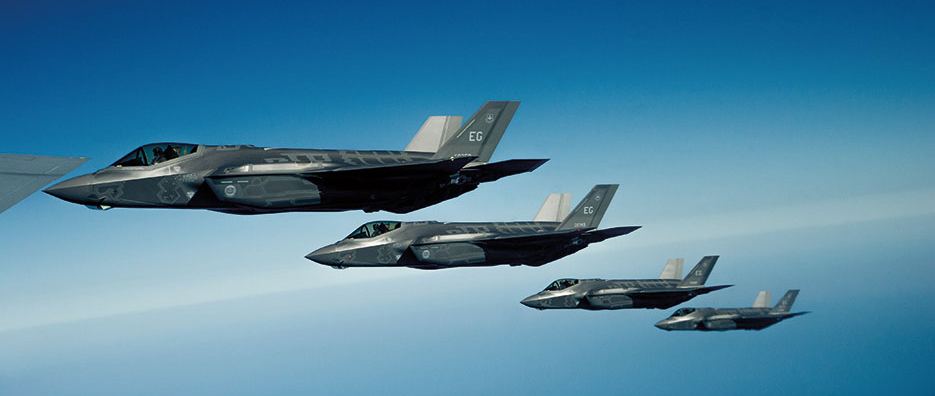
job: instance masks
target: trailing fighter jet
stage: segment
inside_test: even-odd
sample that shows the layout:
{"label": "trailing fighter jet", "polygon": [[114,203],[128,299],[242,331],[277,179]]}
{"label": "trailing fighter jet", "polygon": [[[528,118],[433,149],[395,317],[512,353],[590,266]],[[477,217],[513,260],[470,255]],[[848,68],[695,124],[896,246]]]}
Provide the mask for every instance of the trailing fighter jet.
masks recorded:
{"label": "trailing fighter jet", "polygon": [[725,288],[732,285],[703,286],[719,256],[704,256],[685,278],[681,279],[683,259],[669,259],[659,279],[625,280],[581,279],[560,279],[553,282],[544,290],[521,301],[524,305],[539,309],[567,309],[574,308],[590,310],[599,310],[637,308],[669,308],[691,299],[696,296]]}
{"label": "trailing fighter jet", "polygon": [[596,185],[571,213],[567,213],[570,194],[550,194],[533,222],[465,223],[376,221],[362,225],[343,240],[310,253],[305,257],[315,262],[337,268],[395,266],[422,269],[436,269],[471,266],[518,265],[539,266],[581,250],[590,244],[629,233],[641,227],[635,226],[596,229],[617,189],[618,185]]}
{"label": "trailing fighter jet", "polygon": [[[461,117],[431,117],[410,144],[412,151],[361,151],[263,148],[248,145],[232,146],[215,146],[174,143],[151,144],[137,148],[107,168],[59,183],[44,191],[64,200],[97,209],[116,207],[204,209],[233,214],[257,214],[296,211],[339,211],[356,210],[406,213],[456,197],[474,189],[481,183],[534,170],[548,160],[541,159],[488,162],[519,105],[517,101],[493,101],[485,103],[460,129],[456,124]],[[437,140],[449,136],[440,147]]]}
{"label": "trailing fighter jet", "polygon": [[0,212],[4,211],[46,185],[70,172],[89,159],[84,157],[68,157],[10,154],[0,154]]}
{"label": "trailing fighter jet", "polygon": [[678,330],[720,331],[737,329],[752,330],[760,330],[788,318],[809,313],[805,312],[790,313],[791,306],[794,302],[799,290],[788,290],[775,307],[769,308],[769,291],[760,292],[752,308],[734,308],[726,309],[704,308],[681,308],[675,311],[670,318],[659,321],[655,326],[668,331]]}

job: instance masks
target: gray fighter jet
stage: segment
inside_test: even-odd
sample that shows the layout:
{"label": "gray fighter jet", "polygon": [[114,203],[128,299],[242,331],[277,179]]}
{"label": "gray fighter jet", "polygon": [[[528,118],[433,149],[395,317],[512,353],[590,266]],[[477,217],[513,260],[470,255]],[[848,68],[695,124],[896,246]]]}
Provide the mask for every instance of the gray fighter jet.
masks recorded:
{"label": "gray fighter jet", "polygon": [[581,279],[560,279],[553,282],[544,290],[521,301],[524,305],[539,309],[568,309],[605,310],[635,308],[669,308],[691,299],[696,296],[729,287],[732,285],[703,286],[719,256],[706,256],[693,268],[685,278],[681,279],[683,259],[669,259],[659,279],[625,280]]}
{"label": "gray fighter jet", "polygon": [[[520,103],[513,101],[492,101],[486,103],[455,133],[454,117],[430,118],[410,145],[420,151],[362,151],[265,148],[250,146],[215,146],[174,143],[149,144],[136,149],[107,168],[59,183],[44,191],[67,201],[98,209],[117,207],[203,209],[234,214],[256,214],[297,211],[336,211],[357,210],[405,213],[456,197],[474,189],[481,183],[534,170],[547,159],[515,160],[487,163]],[[425,152],[436,146],[431,140],[451,136],[434,152]],[[425,128],[441,128],[427,133]]]}
{"label": "gray fighter jet", "polygon": [[761,291],[752,308],[732,308],[726,309],[704,308],[681,308],[675,311],[669,318],[659,321],[655,326],[668,331],[677,330],[721,331],[738,329],[749,330],[760,330],[788,318],[809,313],[805,312],[790,313],[791,306],[794,302],[799,290],[788,290],[775,307],[769,308],[769,291]]}
{"label": "gray fighter jet", "polygon": [[554,194],[549,196],[533,222],[465,223],[376,221],[364,224],[343,240],[310,253],[305,257],[315,262],[337,268],[395,266],[423,269],[436,269],[471,266],[518,265],[539,266],[581,250],[590,244],[629,233],[641,227],[635,226],[596,229],[619,185],[597,185],[566,217],[569,194]]}

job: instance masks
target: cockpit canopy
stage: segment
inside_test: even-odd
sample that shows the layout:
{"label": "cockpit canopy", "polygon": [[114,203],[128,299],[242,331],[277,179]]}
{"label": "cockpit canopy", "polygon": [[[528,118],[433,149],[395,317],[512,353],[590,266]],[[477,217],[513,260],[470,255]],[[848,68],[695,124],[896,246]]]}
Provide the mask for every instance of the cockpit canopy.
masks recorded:
{"label": "cockpit canopy", "polygon": [[377,221],[367,223],[361,226],[349,235],[346,239],[357,239],[372,238],[377,236],[397,229],[401,226],[401,222],[393,221]]}
{"label": "cockpit canopy", "polygon": [[551,283],[544,291],[555,291],[560,290],[576,285],[579,281],[576,279],[560,279]]}
{"label": "cockpit canopy", "polygon": [[114,167],[137,166],[149,166],[197,152],[198,145],[177,143],[158,143],[143,146],[134,150],[113,164]]}
{"label": "cockpit canopy", "polygon": [[688,315],[692,313],[697,309],[694,308],[681,308],[677,310],[670,316],[673,317],[678,317]]}

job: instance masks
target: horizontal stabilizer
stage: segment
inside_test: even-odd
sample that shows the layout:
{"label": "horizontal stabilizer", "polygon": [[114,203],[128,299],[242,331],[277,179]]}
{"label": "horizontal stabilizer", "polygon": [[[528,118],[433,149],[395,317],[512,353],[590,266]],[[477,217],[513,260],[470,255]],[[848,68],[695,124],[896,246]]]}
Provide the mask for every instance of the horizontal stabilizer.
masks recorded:
{"label": "horizontal stabilizer", "polygon": [[533,220],[537,222],[560,222],[566,217],[570,210],[571,193],[563,193],[559,194],[555,194],[550,194],[540,208]]}
{"label": "horizontal stabilizer", "polygon": [[463,117],[459,116],[430,116],[405,148],[406,152],[416,152],[435,153],[443,143],[450,139],[457,132],[461,125]]}
{"label": "horizontal stabilizer", "polygon": [[660,273],[659,279],[672,279],[681,280],[682,278],[684,258],[673,258],[668,260],[661,274]]}
{"label": "horizontal stabilizer", "polygon": [[588,241],[592,243],[603,241],[610,238],[619,236],[626,235],[642,227],[640,226],[624,226],[598,230],[591,230],[584,233],[588,237]]}
{"label": "horizontal stabilizer", "polygon": [[547,159],[514,159],[509,160],[465,167],[461,173],[470,177],[471,181],[480,183],[494,181],[507,176],[533,171],[549,160]]}
{"label": "horizontal stabilizer", "polygon": [[723,289],[734,286],[732,285],[719,285],[715,286],[707,286],[696,290],[695,292],[698,294],[704,294]]}
{"label": "horizontal stabilizer", "polygon": [[771,303],[771,291],[760,291],[757,296],[755,301],[753,305],[754,308],[769,308]]}

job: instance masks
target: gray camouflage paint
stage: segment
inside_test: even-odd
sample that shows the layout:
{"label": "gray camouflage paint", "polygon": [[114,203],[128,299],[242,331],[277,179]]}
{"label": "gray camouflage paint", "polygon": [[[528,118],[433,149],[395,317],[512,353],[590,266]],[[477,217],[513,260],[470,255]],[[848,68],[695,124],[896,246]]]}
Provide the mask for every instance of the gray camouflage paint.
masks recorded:
{"label": "gray camouflage paint", "polygon": [[[306,258],[321,264],[337,268],[356,267],[378,267],[395,266],[422,269],[437,269],[459,267],[509,265],[539,266],[577,252],[590,244],[635,231],[640,226],[618,227],[600,230],[596,229],[600,219],[589,212],[583,228],[563,229],[564,222],[498,222],[446,223],[434,221],[416,222],[401,222],[398,228],[370,238],[347,238],[309,253]],[[597,185],[592,192],[599,191],[616,190],[617,185]],[[610,200],[613,194],[604,195]]]}
{"label": "gray camouflage paint", "polygon": [[586,279],[574,279],[568,278],[555,281],[575,281],[575,284],[559,290],[546,289],[522,300],[522,304],[535,309],[567,309],[608,310],[637,308],[656,309],[666,309],[682,303],[700,295],[725,288],[731,285],[703,286],[719,256],[705,256],[684,279],[644,279],[622,280]]}
{"label": "gray camouflage paint", "polygon": [[[799,290],[789,290],[775,307],[771,308],[685,308],[678,310],[671,316],[656,323],[656,327],[667,331],[680,330],[713,331],[740,330],[760,330],[773,325],[783,320],[808,313],[807,311],[793,313],[789,312]],[[689,313],[679,315],[684,310],[693,310]]]}
{"label": "gray camouflage paint", "polygon": [[473,118],[482,118],[471,130],[466,126],[436,153],[390,151],[325,150],[265,148],[248,145],[218,146],[199,145],[193,153],[152,165],[142,166],[112,166],[56,184],[45,192],[67,201],[101,209],[113,207],[149,208],[204,209],[234,214],[255,214],[297,211],[334,211],[363,210],[369,212],[381,210],[397,213],[406,213],[456,197],[474,189],[481,183],[493,181],[506,176],[532,171],[548,160],[513,160],[490,163],[479,162],[478,158],[489,158],[516,109],[518,102],[487,102]]}

